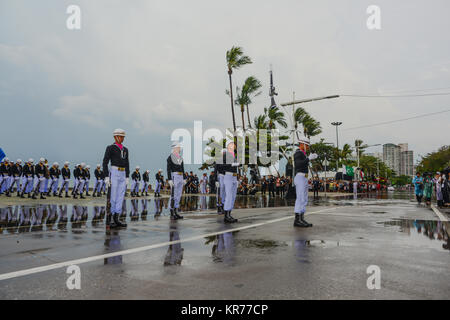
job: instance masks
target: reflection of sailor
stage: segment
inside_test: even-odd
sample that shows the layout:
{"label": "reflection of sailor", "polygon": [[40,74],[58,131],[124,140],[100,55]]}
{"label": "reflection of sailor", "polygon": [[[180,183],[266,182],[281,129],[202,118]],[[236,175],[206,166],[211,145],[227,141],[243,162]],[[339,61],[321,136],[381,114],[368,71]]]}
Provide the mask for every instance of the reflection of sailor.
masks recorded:
{"label": "reflection of sailor", "polygon": [[34,209],[34,215],[33,213],[32,218],[31,222],[33,226],[37,226],[42,224],[42,220],[44,208],[43,205],[38,205],[38,207]]}
{"label": "reflection of sailor", "polygon": [[93,222],[94,220],[98,220],[100,219],[101,211],[99,206],[94,206],[94,211]]}
{"label": "reflection of sailor", "polygon": [[49,206],[49,210],[48,211],[49,213],[47,219],[47,224],[54,222],[57,220],[57,205],[55,204],[53,204]]}
{"label": "reflection of sailor", "polygon": [[309,161],[317,158],[317,154],[314,153],[307,156],[306,153],[309,147],[309,141],[305,139],[300,141],[299,142],[299,149],[295,152],[294,156],[295,166],[295,176],[294,181],[296,189],[295,216],[294,226],[299,227],[311,227],[312,225],[304,220],[304,216],[306,208],[308,201],[308,169]]}
{"label": "reflection of sailor", "polygon": [[[121,250],[121,242],[119,233],[117,230],[113,230],[109,232],[108,232],[104,242],[106,253],[110,253]],[[122,262],[122,257],[121,255],[117,255],[109,258],[105,258],[104,260],[104,264],[121,264]]]}
{"label": "reflection of sailor", "polygon": [[143,216],[147,215],[148,209],[147,210],[148,205],[148,201],[147,199],[143,199],[141,200],[142,204],[142,209],[141,216]]}
{"label": "reflection of sailor", "polygon": [[179,205],[183,189],[183,185],[187,182],[183,179],[184,169],[184,164],[183,159],[180,153],[181,149],[181,145],[177,142],[172,144],[172,151],[171,155],[167,159],[167,176],[169,179],[169,183],[171,190],[171,194],[169,204],[171,219],[173,220],[182,219],[183,217],[178,214]]}
{"label": "reflection of sailor", "polygon": [[224,184],[225,193],[224,206],[223,205],[225,215],[224,220],[225,223],[233,223],[239,221],[230,215],[233,208],[236,196],[238,184],[237,177],[237,172],[239,164],[237,160],[235,145],[233,141],[229,141],[227,144],[227,150],[224,156],[223,166],[224,176],[223,180]]}
{"label": "reflection of sailor", "polygon": [[131,199],[131,209],[130,216],[132,220],[134,220],[138,219],[139,215],[138,208],[138,199]]}
{"label": "reflection of sailor", "polygon": [[[127,225],[119,220],[119,216],[122,212],[122,208],[126,190],[129,180],[129,153],[127,148],[122,144],[125,137],[125,131],[122,129],[116,129],[113,133],[115,142],[107,147],[103,159],[103,170],[105,177],[105,183],[110,189],[110,196],[109,200],[111,207],[111,214],[113,218],[113,223],[109,222],[111,217],[107,216],[107,227],[115,228],[118,227],[126,227]],[[111,162],[111,171],[108,167],[109,162]]]}
{"label": "reflection of sailor", "polygon": [[217,235],[215,243],[213,246],[212,250],[212,254],[214,258],[227,263],[231,263],[235,253],[235,249],[233,235],[230,231],[226,233]]}
{"label": "reflection of sailor", "polygon": [[71,222],[78,222],[82,220],[82,214],[83,216],[82,208],[81,206],[75,205],[72,207],[72,211]]}
{"label": "reflection of sailor", "polygon": [[155,212],[154,214],[155,218],[160,216],[162,211],[162,206],[161,199],[157,198],[155,199],[154,200]]}
{"label": "reflection of sailor", "polygon": [[60,205],[59,207],[60,211],[59,220],[60,223],[66,223],[68,221],[67,216],[67,205]]}
{"label": "reflection of sailor", "polygon": [[206,197],[207,196],[204,195],[200,196],[200,210],[206,210],[207,208],[207,204]]}
{"label": "reflection of sailor", "polygon": [[[169,245],[168,250],[166,254],[164,264],[165,266],[170,265],[181,265],[181,262],[183,258],[183,253],[184,249],[181,247],[181,243],[177,243]],[[177,225],[172,223],[170,227],[171,229],[169,236],[169,241],[176,241],[180,240],[179,233],[177,229]]]}

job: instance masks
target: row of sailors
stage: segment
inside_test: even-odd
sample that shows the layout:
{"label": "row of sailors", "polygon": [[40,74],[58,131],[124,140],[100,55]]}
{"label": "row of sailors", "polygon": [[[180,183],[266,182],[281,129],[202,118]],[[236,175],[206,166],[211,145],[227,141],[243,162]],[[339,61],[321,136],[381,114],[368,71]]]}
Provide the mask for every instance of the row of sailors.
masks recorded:
{"label": "row of sailors", "polygon": [[[46,199],[44,195],[50,196],[52,192],[53,195],[62,198],[63,191],[65,191],[65,197],[69,198],[69,184],[71,176],[70,163],[66,161],[60,170],[59,165],[56,161],[49,169],[47,160],[42,157],[35,166],[33,159],[29,159],[22,167],[22,160],[18,159],[15,163],[6,158],[0,163],[0,195],[4,193],[9,198],[15,187],[18,197],[25,198],[25,193],[30,198],[36,199],[39,193],[41,199]],[[89,188],[91,176],[90,171],[90,166],[83,163],[76,165],[73,171],[74,185],[72,191],[72,195],[75,200],[79,194],[81,199],[85,198],[83,194],[85,192],[86,196],[90,196],[89,192]],[[141,167],[137,166],[135,171],[132,175],[131,196],[139,196],[139,190],[144,195],[148,196],[149,180],[149,169],[143,175],[143,186],[140,190],[141,175],[139,171]],[[94,173],[95,177],[95,183],[92,196],[97,197],[105,194],[106,184],[104,180],[105,176],[99,163]],[[162,178],[159,178],[161,169],[156,176],[157,180],[157,188],[162,182]]]}

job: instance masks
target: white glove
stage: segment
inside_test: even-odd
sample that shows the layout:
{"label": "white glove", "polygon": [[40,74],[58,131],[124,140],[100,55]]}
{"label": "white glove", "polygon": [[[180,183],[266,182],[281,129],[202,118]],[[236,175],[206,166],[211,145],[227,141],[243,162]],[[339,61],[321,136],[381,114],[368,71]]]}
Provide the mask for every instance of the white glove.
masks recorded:
{"label": "white glove", "polygon": [[183,185],[186,185],[187,181],[188,180],[183,180]]}
{"label": "white glove", "polygon": [[104,182],[105,182],[105,186],[106,184],[109,188],[111,184],[110,183],[110,178],[109,177],[105,177]]}
{"label": "white glove", "polygon": [[233,163],[232,164],[233,167],[239,166],[239,163],[235,162]]}
{"label": "white glove", "polygon": [[309,155],[308,159],[310,160],[314,160],[318,158],[318,155],[315,153],[313,153]]}
{"label": "white glove", "polygon": [[215,183],[216,188],[219,188],[220,186],[220,184],[217,180]]}
{"label": "white glove", "polygon": [[126,178],[126,185],[130,184],[129,183],[129,178]]}
{"label": "white glove", "polygon": [[173,186],[173,181],[171,180],[168,181],[170,187],[172,188]]}

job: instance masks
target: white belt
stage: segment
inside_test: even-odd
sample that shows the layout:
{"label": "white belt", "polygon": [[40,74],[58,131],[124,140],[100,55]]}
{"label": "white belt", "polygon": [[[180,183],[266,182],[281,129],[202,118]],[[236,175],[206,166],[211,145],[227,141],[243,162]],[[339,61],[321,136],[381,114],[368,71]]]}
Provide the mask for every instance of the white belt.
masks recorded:
{"label": "white belt", "polygon": [[225,172],[225,175],[228,175],[237,176],[237,173],[229,172]]}
{"label": "white belt", "polygon": [[224,175],[225,174],[220,174],[218,175],[223,177]]}
{"label": "white belt", "polygon": [[119,171],[125,171],[125,168],[115,166],[111,166],[111,168]]}
{"label": "white belt", "polygon": [[296,175],[306,176],[306,174],[301,172],[298,172]]}

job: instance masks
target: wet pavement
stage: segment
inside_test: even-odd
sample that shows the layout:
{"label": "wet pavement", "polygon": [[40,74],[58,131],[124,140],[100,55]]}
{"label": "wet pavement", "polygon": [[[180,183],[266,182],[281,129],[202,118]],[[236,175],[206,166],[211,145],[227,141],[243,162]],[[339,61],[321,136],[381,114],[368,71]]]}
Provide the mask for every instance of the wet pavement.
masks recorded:
{"label": "wet pavement", "polygon": [[[83,205],[63,203],[7,205],[0,210],[0,299],[448,299],[450,291],[450,259],[448,222],[441,221],[431,209],[416,204],[411,194],[403,193],[368,194],[356,200],[352,197],[320,199],[309,204],[306,219],[315,225],[311,228],[293,228],[292,200],[256,196],[238,197],[233,215],[240,220],[238,224],[224,225],[223,218],[215,213],[215,198],[207,196],[184,196],[181,205],[185,219],[171,223],[168,214],[168,198],[129,200],[125,202],[128,229],[105,231],[104,221],[105,209],[99,202]],[[381,289],[372,290],[367,289],[367,267],[377,264],[381,271]],[[70,264],[79,265],[81,272],[81,289],[68,290],[66,282],[70,275],[66,271]]]}

